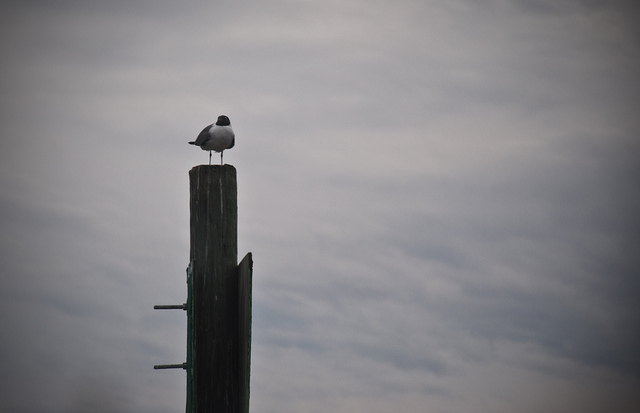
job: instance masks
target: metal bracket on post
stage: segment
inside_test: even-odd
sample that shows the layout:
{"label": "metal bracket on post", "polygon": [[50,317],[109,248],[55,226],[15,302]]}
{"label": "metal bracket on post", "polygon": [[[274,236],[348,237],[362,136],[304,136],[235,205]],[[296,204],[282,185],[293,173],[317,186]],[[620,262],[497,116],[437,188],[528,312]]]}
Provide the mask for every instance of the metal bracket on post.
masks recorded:
{"label": "metal bracket on post", "polygon": [[[187,311],[187,304],[185,303],[181,305],[155,305],[153,309],[160,310],[173,309],[177,309]],[[154,365],[154,369],[187,369],[187,362],[180,364]]]}
{"label": "metal bracket on post", "polygon": [[187,313],[187,340],[186,359],[185,367],[187,379],[186,413],[194,413],[195,407],[194,364],[194,353],[193,349],[194,345],[194,326],[193,273],[194,261],[191,260],[186,270],[187,278],[187,302],[185,305],[185,309]]}
{"label": "metal bracket on post", "polygon": [[174,364],[154,365],[154,370],[175,369],[182,369],[187,371],[187,405],[186,412],[191,413],[193,409],[194,388],[193,387],[193,301],[192,297],[193,293],[193,281],[192,277],[193,265],[193,260],[187,268],[187,302],[180,305],[155,305],[153,309],[160,310],[182,310],[187,312],[187,361],[180,364]]}

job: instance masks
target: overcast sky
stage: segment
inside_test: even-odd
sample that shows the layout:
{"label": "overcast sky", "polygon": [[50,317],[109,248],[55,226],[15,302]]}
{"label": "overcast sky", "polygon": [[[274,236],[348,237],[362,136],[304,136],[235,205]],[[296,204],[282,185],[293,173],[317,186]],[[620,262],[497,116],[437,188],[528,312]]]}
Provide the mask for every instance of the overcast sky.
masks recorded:
{"label": "overcast sky", "polygon": [[113,412],[164,413],[185,411],[185,371],[153,371],[153,365],[185,361],[186,318],[183,312],[153,312],[153,304],[180,304],[186,300],[185,270],[189,259],[189,169],[208,160],[208,153],[186,144],[221,113],[230,116],[237,143],[223,158],[238,170],[239,256],[254,252],[251,413],[326,412],[487,412],[639,412],[640,397],[640,8],[631,1],[566,0],[338,1],[175,2],[155,1],[4,1],[0,7],[1,46],[0,177],[0,411],[11,413]]}

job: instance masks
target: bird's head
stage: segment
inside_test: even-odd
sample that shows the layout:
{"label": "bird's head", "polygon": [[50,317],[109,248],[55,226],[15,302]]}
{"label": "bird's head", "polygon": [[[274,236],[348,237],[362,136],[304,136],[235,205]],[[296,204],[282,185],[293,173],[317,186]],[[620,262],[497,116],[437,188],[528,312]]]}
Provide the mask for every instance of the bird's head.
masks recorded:
{"label": "bird's head", "polygon": [[230,121],[228,117],[225,115],[220,115],[217,120],[216,125],[221,126],[228,126],[230,125]]}

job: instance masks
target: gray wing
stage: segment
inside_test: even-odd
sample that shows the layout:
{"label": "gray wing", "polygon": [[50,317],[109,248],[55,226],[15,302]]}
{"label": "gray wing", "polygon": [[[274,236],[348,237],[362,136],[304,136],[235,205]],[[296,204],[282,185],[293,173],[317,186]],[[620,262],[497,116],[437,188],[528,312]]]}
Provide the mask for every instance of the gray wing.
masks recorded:
{"label": "gray wing", "polygon": [[213,125],[214,124],[210,124],[202,130],[196,139],[192,144],[199,146],[202,146],[210,137],[209,130]]}

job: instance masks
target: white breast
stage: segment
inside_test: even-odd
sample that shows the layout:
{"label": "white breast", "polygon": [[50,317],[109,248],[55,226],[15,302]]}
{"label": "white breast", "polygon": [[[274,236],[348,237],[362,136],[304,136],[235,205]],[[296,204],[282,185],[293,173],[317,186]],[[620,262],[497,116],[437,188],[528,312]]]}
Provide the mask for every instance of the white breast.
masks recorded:
{"label": "white breast", "polygon": [[219,152],[229,148],[233,142],[234,138],[234,132],[230,126],[223,126],[213,125],[209,130],[209,139],[202,144],[201,148],[204,150],[213,150]]}

